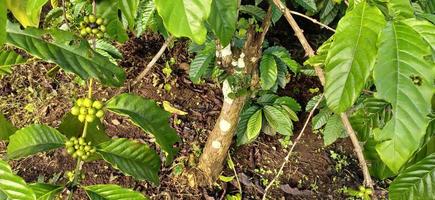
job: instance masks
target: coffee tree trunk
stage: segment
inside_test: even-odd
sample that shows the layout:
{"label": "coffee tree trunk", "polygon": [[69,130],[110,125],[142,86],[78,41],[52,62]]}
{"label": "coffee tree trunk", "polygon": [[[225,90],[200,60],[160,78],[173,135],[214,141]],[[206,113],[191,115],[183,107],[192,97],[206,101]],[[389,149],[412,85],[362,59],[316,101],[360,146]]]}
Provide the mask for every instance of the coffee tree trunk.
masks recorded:
{"label": "coffee tree trunk", "polygon": [[[196,185],[203,186],[210,185],[215,181],[222,171],[227,154],[232,143],[239,119],[240,114],[243,108],[245,103],[249,99],[249,94],[232,99],[224,95],[224,101],[220,114],[212,131],[209,136],[200,158],[198,167],[200,171],[196,181]],[[239,56],[244,62],[245,73],[252,76],[251,87],[254,88],[258,85],[258,62],[261,56],[261,49],[264,38],[270,25],[271,13],[271,8],[269,8],[266,16],[262,23],[263,32],[256,32],[253,26],[248,30],[246,42],[241,54]],[[228,82],[224,82],[223,87],[222,86],[224,94],[229,87]]]}

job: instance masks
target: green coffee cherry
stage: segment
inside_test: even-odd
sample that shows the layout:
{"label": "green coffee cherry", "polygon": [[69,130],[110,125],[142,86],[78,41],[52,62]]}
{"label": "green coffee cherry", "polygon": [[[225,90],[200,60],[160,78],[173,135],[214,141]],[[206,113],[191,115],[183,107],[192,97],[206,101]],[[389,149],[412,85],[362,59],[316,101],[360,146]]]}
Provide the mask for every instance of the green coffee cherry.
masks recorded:
{"label": "green coffee cherry", "polygon": [[86,143],[84,139],[84,137],[83,139],[82,137],[78,139],[80,145],[84,145]]}
{"label": "green coffee cherry", "polygon": [[85,29],[87,33],[91,33],[92,31],[93,30],[89,27],[85,27],[87,28]]}
{"label": "green coffee cherry", "polygon": [[86,115],[86,121],[90,123],[94,121],[95,120],[95,116],[90,114]]}
{"label": "green coffee cherry", "polygon": [[104,25],[100,25],[99,30],[102,30],[100,31],[104,33],[105,31],[106,33],[106,27]]}
{"label": "green coffee cherry", "polygon": [[84,29],[81,29],[80,34],[82,36],[86,36],[87,34],[86,28],[82,28]]}
{"label": "green coffee cherry", "polygon": [[97,112],[96,111],[94,108],[88,108],[87,111],[88,114],[93,115]]}
{"label": "green coffee cherry", "polygon": [[96,28],[94,28],[93,30],[92,28],[92,33],[95,34],[96,34],[100,31]]}
{"label": "green coffee cherry", "polygon": [[104,104],[100,101],[94,101],[92,105],[92,107],[98,110],[102,109],[103,105]]}
{"label": "green coffee cherry", "polygon": [[86,155],[82,155],[84,156],[81,156],[82,161],[83,160],[87,160],[88,156]]}
{"label": "green coffee cherry", "polygon": [[84,147],[84,149],[87,153],[88,152],[92,149],[92,147],[88,145]]}
{"label": "green coffee cherry", "polygon": [[101,118],[104,116],[104,111],[103,110],[99,110],[95,115],[96,117]]}
{"label": "green coffee cherry", "polygon": [[102,18],[98,18],[96,21],[96,24],[101,25],[103,24],[104,20]]}
{"label": "green coffee cherry", "polygon": [[97,19],[96,18],[94,15],[89,15],[88,18],[90,23],[95,23]]}
{"label": "green coffee cherry", "polygon": [[80,114],[78,117],[78,118],[80,122],[84,122],[86,118],[86,115],[84,114]]}
{"label": "green coffee cherry", "polygon": [[88,16],[85,16],[83,20],[86,24],[87,22],[88,24],[89,20]]}
{"label": "green coffee cherry", "polygon": [[83,106],[88,108],[92,107],[92,103],[93,103],[91,99],[87,98],[86,97],[83,101]]}
{"label": "green coffee cherry", "polygon": [[84,107],[81,107],[80,110],[80,114],[85,115],[88,113],[88,109]]}
{"label": "green coffee cherry", "polygon": [[76,101],[76,105],[79,107],[81,107],[83,103],[83,100],[84,99],[80,98]]}
{"label": "green coffee cherry", "polygon": [[74,148],[77,150],[81,147],[79,146],[81,145],[77,144],[75,146],[74,144]]}
{"label": "green coffee cherry", "polygon": [[75,151],[76,150],[72,147],[68,147],[67,150],[67,151],[69,154],[73,154]]}
{"label": "green coffee cherry", "polygon": [[104,34],[101,32],[100,32],[96,34],[97,38],[99,38],[99,39],[103,38]]}
{"label": "green coffee cherry", "polygon": [[75,153],[78,155],[76,156],[80,156],[80,157],[84,155],[84,154],[83,150],[79,150],[81,149],[77,150]]}
{"label": "green coffee cherry", "polygon": [[74,143],[70,140],[66,142],[65,145],[66,147],[70,147],[74,146]]}

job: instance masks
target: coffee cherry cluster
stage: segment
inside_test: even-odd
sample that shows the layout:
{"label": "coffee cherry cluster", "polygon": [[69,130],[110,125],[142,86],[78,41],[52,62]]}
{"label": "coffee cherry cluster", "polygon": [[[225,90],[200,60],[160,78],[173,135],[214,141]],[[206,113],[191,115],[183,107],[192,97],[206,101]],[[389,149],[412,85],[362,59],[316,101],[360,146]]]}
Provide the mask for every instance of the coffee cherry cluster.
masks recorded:
{"label": "coffee cherry cluster", "polygon": [[85,139],[81,137],[77,139],[76,137],[73,137],[65,143],[65,144],[67,151],[73,158],[79,158],[83,160],[86,160],[92,154],[96,152],[96,148],[91,146],[91,142],[86,143]]}
{"label": "coffee cherry cluster", "polygon": [[89,122],[89,123],[94,121],[96,117],[101,119],[104,115],[104,111],[102,109],[104,104],[100,101],[92,101],[91,99],[87,98],[81,98],[76,101],[75,106],[71,109],[71,113],[76,116],[78,116],[79,121],[84,122],[84,121]]}
{"label": "coffee cherry cluster", "polygon": [[87,15],[89,16],[85,16],[82,22],[80,22],[80,29],[81,27],[80,33],[83,37],[88,35],[95,38],[101,38],[103,37],[105,32],[106,32],[106,28],[105,25],[107,24],[107,20],[104,20],[103,18],[92,15]]}

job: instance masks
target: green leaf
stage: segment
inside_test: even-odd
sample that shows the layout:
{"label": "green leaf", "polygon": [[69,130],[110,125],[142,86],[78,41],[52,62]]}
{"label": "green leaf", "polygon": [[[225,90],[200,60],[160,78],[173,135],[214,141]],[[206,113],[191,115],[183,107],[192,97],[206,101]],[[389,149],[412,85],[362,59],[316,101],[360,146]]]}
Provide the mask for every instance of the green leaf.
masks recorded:
{"label": "green leaf", "polygon": [[123,58],[123,56],[121,52],[113,45],[106,41],[102,40],[97,40],[96,43],[96,48],[99,49],[103,50],[108,53],[114,58],[119,59]]}
{"label": "green leaf", "polygon": [[210,13],[211,5],[212,0],[154,0],[157,9],[159,14],[162,18],[165,26],[168,31],[177,37],[188,37],[198,44],[204,43],[206,38],[207,30],[204,23],[208,18]]}
{"label": "green leaf", "polygon": [[331,116],[332,116],[333,112],[331,110],[327,109],[321,109],[319,113],[315,116],[312,119],[312,127],[314,130],[322,128],[328,121]]}
{"label": "green leaf", "polygon": [[297,121],[295,122],[299,121],[299,119],[296,113],[291,109],[287,106],[286,105],[282,105],[280,106],[276,106],[274,107],[281,108],[281,111],[289,117],[287,118],[289,118],[293,121]]}
{"label": "green leaf", "polygon": [[275,60],[273,56],[269,54],[264,54],[262,57],[260,64],[260,80],[261,86],[263,90],[267,90],[271,89],[274,85],[277,79],[277,65]]}
{"label": "green leaf", "polygon": [[256,6],[250,5],[242,5],[241,7],[240,5],[239,11],[242,13],[248,14],[254,17],[258,20],[261,21],[263,20],[266,14],[266,12],[262,9]]}
{"label": "green leaf", "polygon": [[236,28],[237,19],[238,15],[238,0],[212,0],[211,7],[210,15],[208,19],[209,24],[210,24],[212,29],[219,39],[221,43],[224,47],[228,45],[231,41]]}
{"label": "green leaf", "polygon": [[4,75],[11,74],[12,72],[12,67],[19,64],[25,63],[27,61],[22,56],[18,54],[13,51],[1,51],[0,54],[0,75]]}
{"label": "green leaf", "polygon": [[0,0],[0,48],[3,45],[6,40],[6,31],[7,17],[6,0]]}
{"label": "green leaf", "polygon": [[63,8],[57,7],[59,8],[54,8],[49,11],[46,15],[44,20],[44,24],[43,27],[47,28],[54,27],[56,24],[55,23],[59,21],[63,22]]}
{"label": "green leaf", "polygon": [[389,0],[387,4],[388,8],[389,9],[391,14],[395,19],[412,18],[414,17],[414,11],[409,0]]}
{"label": "green leaf", "polygon": [[296,3],[304,8],[308,11],[313,13],[317,12],[316,2],[313,0],[295,0]]}
{"label": "green leaf", "polygon": [[141,0],[139,4],[138,13],[136,21],[136,31],[137,37],[141,36],[145,31],[147,28],[147,27],[151,22],[155,13],[156,9],[154,2],[154,0]]}
{"label": "green leaf", "polygon": [[139,0],[119,0],[118,5],[119,5],[119,9],[121,10],[123,15],[126,19],[131,30],[133,28],[135,24],[135,20],[138,8],[139,2]]}
{"label": "green leaf", "polygon": [[297,112],[301,111],[301,107],[299,103],[293,98],[288,96],[285,96],[277,98],[276,99],[273,104],[284,105],[288,107],[292,110],[296,112]]}
{"label": "green leaf", "polygon": [[102,1],[97,1],[97,15],[101,17],[107,19],[108,23],[106,26],[107,31],[106,33],[112,38],[120,42],[124,42],[128,40],[128,36],[123,26],[123,25],[118,16],[119,4],[118,4],[120,0],[106,0]]}
{"label": "green leaf", "polygon": [[[326,0],[326,4],[323,8],[320,13],[320,22],[321,22],[327,25],[331,23],[334,20],[338,13],[340,9],[340,5],[336,4],[334,0]],[[351,6],[352,5],[348,6],[351,7]]]}
{"label": "green leaf", "polygon": [[274,129],[278,132],[283,135],[292,135],[293,131],[293,126],[291,121],[289,117],[285,116],[287,115],[283,113],[283,111],[273,106],[264,106],[263,110],[267,121],[271,126]]}
{"label": "green leaf", "polygon": [[13,124],[6,119],[1,113],[0,116],[0,140],[9,140],[9,137],[13,134],[14,134],[17,129],[13,126]]}
{"label": "green leaf", "polygon": [[247,136],[248,140],[252,140],[256,138],[259,134],[261,129],[262,123],[262,110],[258,110],[249,118],[246,131],[247,131]]}
{"label": "green leaf", "polygon": [[249,140],[247,136],[247,131],[248,122],[251,116],[259,110],[260,110],[261,112],[260,107],[253,105],[255,106],[250,106],[244,109],[239,118],[240,118],[238,123],[236,131],[237,141],[237,145],[239,146],[250,142],[253,140]]}
{"label": "green leaf", "polygon": [[377,49],[376,44],[378,35],[385,23],[384,17],[377,7],[371,6],[364,1],[360,3],[351,11],[344,16],[340,21],[337,28],[331,48],[328,53],[326,60],[326,78],[325,95],[328,105],[334,112],[339,113],[345,112],[348,108],[352,106],[362,90],[366,82],[375,63]]}
{"label": "green leaf", "polygon": [[[77,116],[72,115],[71,113],[67,113],[62,120],[62,121],[58,128],[58,131],[64,135],[69,138],[74,137],[81,137],[82,133],[83,133],[84,123],[83,123],[79,121]],[[93,145],[97,145],[103,142],[109,141],[110,137],[106,134],[104,125],[98,120],[94,120],[93,122],[89,123],[88,124],[87,134],[86,137],[86,141],[90,141]]]}
{"label": "green leaf", "polygon": [[[281,18],[283,14],[282,13],[280,9],[279,11],[279,9],[274,3],[272,6],[272,19],[271,19],[274,25],[280,18]],[[285,3],[285,0],[280,0],[284,3]]]}
{"label": "green leaf", "polygon": [[389,187],[389,198],[392,200],[398,200],[421,199],[433,199],[435,188],[435,152],[424,159],[417,163],[406,169],[396,177]]}
{"label": "green leaf", "polygon": [[61,186],[48,184],[42,183],[32,183],[34,184],[30,184],[29,186],[33,191],[35,193],[36,197],[37,200],[54,200],[56,199],[58,194],[62,191],[63,187]]}
{"label": "green leaf", "polygon": [[180,140],[180,139],[175,130],[169,126],[169,122],[170,114],[162,109],[152,100],[148,100],[142,97],[136,95],[128,94],[122,94],[112,98],[106,105],[106,108],[111,111],[120,115],[129,117],[133,123],[140,127],[144,131],[151,134],[156,138],[156,142],[168,155],[166,162],[167,164],[171,163],[175,155],[179,150],[173,147],[173,145]]}
{"label": "green leaf", "polygon": [[269,54],[273,55],[276,59],[278,59],[286,65],[289,69],[295,73],[297,73],[299,70],[300,66],[297,62],[292,59],[290,53],[284,47],[280,46],[272,46],[274,47],[269,47],[269,48],[265,50],[263,54]]}
{"label": "green leaf", "polygon": [[25,27],[31,26],[34,27],[38,27],[39,25],[40,15],[42,8],[47,2],[49,0],[5,0],[7,8],[10,10],[15,17],[20,23],[22,25]]}
{"label": "green leaf", "polygon": [[304,65],[317,66],[323,66],[325,63],[326,58],[334,37],[332,36],[319,47],[316,52],[316,55],[309,58],[304,62]]}
{"label": "green leaf", "polygon": [[63,147],[66,140],[66,137],[61,134],[55,129],[45,125],[34,124],[26,127],[19,130],[14,134],[9,137],[10,141],[7,150],[7,155],[9,159],[15,159],[24,157],[35,154],[40,152],[47,151],[61,147]]}
{"label": "green leaf", "polygon": [[383,99],[391,103],[393,110],[393,114],[392,118],[385,126],[380,133],[375,135],[375,140],[382,142],[376,148],[381,158],[393,172],[397,173],[418,148],[421,141],[424,137],[427,126],[429,122],[426,116],[431,112],[431,98],[433,94],[433,82],[434,78],[433,68],[434,64],[424,58],[431,55],[431,51],[429,47],[412,28],[401,22],[390,22],[383,31],[380,37],[378,59],[373,74],[374,80],[377,90],[378,97]]}
{"label": "green leaf", "polygon": [[138,180],[147,180],[155,184],[159,184],[159,178],[158,174],[160,166],[160,158],[153,149],[151,149],[146,145],[133,140],[129,140],[125,138],[118,138],[101,144],[97,146],[97,152],[108,162],[115,168],[119,169],[124,173],[133,177]]}
{"label": "green leaf", "polygon": [[8,23],[7,33],[8,35],[7,41],[8,43],[25,50],[31,54],[49,62],[53,62],[57,64],[66,71],[75,73],[84,80],[92,77],[109,86],[121,86],[125,79],[125,75],[124,70],[111,63],[108,59],[92,50],[87,42],[83,41],[81,42],[80,46],[75,46],[58,43],[46,42],[41,38],[48,32],[36,29],[28,29],[22,30],[17,26]]}
{"label": "green leaf", "polygon": [[[20,177],[14,174],[13,173],[9,165],[4,161],[0,159],[0,193],[2,192],[11,200],[36,200],[36,197],[32,190],[28,187],[25,181]],[[0,196],[1,198],[1,193]]]}
{"label": "green leaf", "polygon": [[200,83],[201,79],[205,74],[210,67],[211,64],[215,57],[215,55],[216,47],[214,42],[207,42],[204,49],[202,50],[196,55],[189,68],[189,77],[192,81],[192,82],[196,84]]}
{"label": "green leaf", "polygon": [[219,178],[221,181],[226,182],[230,182],[236,177],[234,176],[226,176],[220,175]]}
{"label": "green leaf", "polygon": [[335,142],[336,140],[344,135],[345,135],[345,130],[341,121],[341,119],[339,115],[332,115],[328,120],[326,124],[323,132],[324,138],[324,145],[327,146]]}
{"label": "green leaf", "polygon": [[[364,146],[364,155],[367,160],[370,164],[369,166],[370,174],[375,177],[381,180],[397,175],[390,170],[380,158],[377,152],[376,151],[376,145],[377,143],[373,137],[370,137],[366,142]],[[372,131],[374,132],[374,133],[380,129],[376,129]]]}
{"label": "green leaf", "polygon": [[117,185],[111,184],[109,184],[105,185],[101,184],[99,185],[94,185],[83,187],[91,200],[146,200],[149,198],[144,197],[141,193],[134,191],[130,189],[123,188]]}
{"label": "green leaf", "polygon": [[430,23],[430,22],[423,20],[417,20],[414,18],[410,19],[404,20],[402,22],[409,26],[411,28],[420,35],[421,38],[427,43],[431,46],[433,52],[435,52],[435,25]]}

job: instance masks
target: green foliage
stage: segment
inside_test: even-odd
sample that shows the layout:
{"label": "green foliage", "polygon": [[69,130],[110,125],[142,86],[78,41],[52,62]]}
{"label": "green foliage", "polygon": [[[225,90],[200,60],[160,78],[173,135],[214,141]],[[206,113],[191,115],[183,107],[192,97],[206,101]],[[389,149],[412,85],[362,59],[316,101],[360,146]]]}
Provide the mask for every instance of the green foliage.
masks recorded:
{"label": "green foliage", "polygon": [[36,197],[37,200],[52,200],[56,199],[57,195],[62,191],[63,187],[55,185],[48,184],[42,183],[33,183],[35,184],[30,184],[29,186],[33,191],[35,193]]}
{"label": "green foliage", "polygon": [[247,128],[246,133],[248,140],[253,140],[259,135],[262,125],[262,110],[257,110],[249,119],[247,124]]}
{"label": "green foliage", "polygon": [[56,63],[57,64],[66,71],[75,73],[84,80],[92,77],[109,86],[121,86],[125,78],[124,70],[111,63],[108,59],[92,50],[85,41],[81,41],[79,46],[66,45],[66,40],[69,38],[61,38],[62,40],[51,42],[50,43],[41,38],[49,32],[37,29],[28,29],[22,30],[17,26],[12,24],[8,24],[7,32],[8,36],[7,43],[14,45],[25,50],[31,54],[47,61]]}
{"label": "green foliage", "polygon": [[189,69],[189,76],[193,83],[197,84],[200,83],[202,77],[203,78],[204,77],[211,67],[212,63],[215,59],[216,51],[216,44],[213,42],[206,42],[203,49],[198,52],[194,59],[191,63]]}
{"label": "green foliage", "polygon": [[266,12],[262,9],[256,6],[250,5],[242,5],[241,7],[240,5],[239,11],[242,13],[248,14],[254,17],[255,17],[256,20],[262,21],[264,18],[266,14]]}
{"label": "green foliage", "polygon": [[385,23],[384,17],[377,7],[372,6],[365,2],[361,2],[356,7],[340,20],[334,38],[327,56],[325,65],[326,77],[325,96],[329,107],[335,112],[339,113],[344,112],[353,105],[363,88],[370,75],[370,73],[375,63],[377,50],[376,43],[378,35]]}
{"label": "green foliage", "polygon": [[119,9],[121,10],[123,15],[126,19],[130,28],[132,30],[135,24],[135,21],[139,4],[139,0],[119,0],[118,5],[119,5]]}
{"label": "green foliage", "polygon": [[390,10],[390,15],[397,19],[406,18],[410,18],[414,17],[414,13],[413,9],[409,0],[395,0],[393,1],[389,1],[388,6],[389,12]]}
{"label": "green foliage", "polygon": [[11,74],[12,72],[12,67],[19,64],[25,63],[27,61],[22,56],[18,54],[13,51],[1,51],[0,54],[0,76],[3,75]]}
{"label": "green foliage", "polygon": [[154,0],[141,0],[139,4],[136,21],[136,32],[137,36],[138,36],[142,35],[153,20],[156,12],[156,8],[154,2]]}
{"label": "green foliage", "polygon": [[247,130],[248,122],[252,115],[261,109],[261,107],[254,105],[252,106],[246,106],[242,112],[239,118],[240,118],[237,127],[236,132],[237,140],[237,144],[238,146],[252,142],[252,140],[249,140],[247,134]]}
{"label": "green foliage", "polygon": [[6,119],[1,113],[0,116],[0,140],[9,140],[9,136],[13,134],[14,134],[17,129],[13,126],[13,124]]}
{"label": "green foliage", "polygon": [[10,140],[7,149],[7,157],[10,159],[15,159],[24,157],[35,154],[40,152],[47,151],[58,148],[63,146],[65,141],[66,141],[66,137],[61,134],[55,129],[48,126],[35,124],[21,129],[14,134],[10,136]]}
{"label": "green foliage", "polygon": [[[60,132],[68,138],[75,137],[77,138],[81,136],[82,133],[84,128],[84,124],[78,120],[78,118],[70,113],[67,113],[62,120],[61,124],[59,125],[58,130]],[[103,142],[109,141],[110,139],[105,132],[105,128],[103,124],[99,120],[95,120],[92,122],[87,124],[87,132],[89,133],[86,138],[86,140],[92,142],[92,144],[97,145]]]}
{"label": "green foliage", "polygon": [[269,54],[265,54],[264,56],[263,54],[260,64],[260,82],[262,89],[267,90],[271,89],[274,85],[277,79],[277,77],[278,71],[276,62],[273,56]]}
{"label": "green foliage", "polygon": [[118,169],[125,173],[125,174],[130,175],[139,180],[147,180],[152,182],[157,185],[159,182],[158,172],[160,167],[160,159],[154,150],[150,149],[147,145],[140,143],[136,141],[132,141],[124,138],[119,138],[101,144],[97,146],[97,151],[103,158],[105,160],[110,163],[113,167]]}
{"label": "green foliage", "polygon": [[296,3],[301,6],[305,9],[310,12],[316,12],[317,10],[316,4],[315,0],[295,0],[295,4]]}
{"label": "green foliage", "polygon": [[424,159],[401,172],[397,178],[390,184],[389,189],[389,198],[392,200],[397,200],[420,199],[429,199],[433,198],[433,191],[435,191],[435,185],[433,184],[435,181],[435,152]]}
{"label": "green foliage", "polygon": [[236,25],[238,16],[238,0],[212,0],[211,7],[210,15],[208,19],[208,22],[216,35],[219,39],[221,43],[224,47],[228,45],[231,41],[234,33],[236,29]]}
{"label": "green foliage", "polygon": [[121,8],[120,2],[125,0],[106,0],[102,1],[97,1],[97,16],[99,16],[107,20],[108,20],[108,22],[106,26],[107,30],[107,34],[112,38],[120,42],[124,42],[128,40],[128,36],[119,17],[118,16],[118,11],[120,6]]}
{"label": "green foliage", "polygon": [[123,188],[119,186],[111,184],[104,185],[102,184],[100,185],[96,185],[88,186],[84,187],[85,190],[87,194],[91,200],[146,200],[149,198],[144,197],[141,193],[134,191],[130,189]]}
{"label": "green foliage", "polygon": [[332,115],[328,120],[324,128],[323,133],[324,145],[327,146],[335,142],[338,138],[342,138],[347,136],[343,125],[341,121],[341,120],[340,116],[336,115]]}
{"label": "green foliage", "polygon": [[0,159],[0,193],[3,192],[8,198],[9,199],[14,200],[12,199],[27,200],[36,200],[36,197],[34,192],[33,192],[22,178],[14,174],[11,169],[9,165],[4,161]]}
{"label": "green foliage", "polygon": [[7,0],[0,0],[0,46],[2,46],[6,40],[6,32],[7,16],[6,1]]}
{"label": "green foliage", "polygon": [[155,4],[159,14],[162,18],[165,26],[170,33],[177,37],[188,37],[198,44],[204,43],[207,35],[207,30],[204,23],[208,18],[210,13],[211,5],[212,0],[155,0]]}
{"label": "green foliage", "polygon": [[170,114],[159,107],[157,105],[154,100],[148,100],[142,97],[130,94],[122,94],[112,98],[112,99],[107,102],[106,109],[120,115],[129,117],[132,122],[136,125],[140,127],[144,131],[151,134],[156,138],[156,142],[168,155],[166,162],[167,164],[171,163],[174,157],[178,150],[172,147],[174,144],[180,140],[174,129],[169,126],[169,120]]}
{"label": "green foliage", "polygon": [[39,27],[40,15],[43,6],[47,3],[48,0],[4,0],[2,1],[6,1],[6,6],[20,23],[22,25],[25,27],[31,26],[32,27]]}

